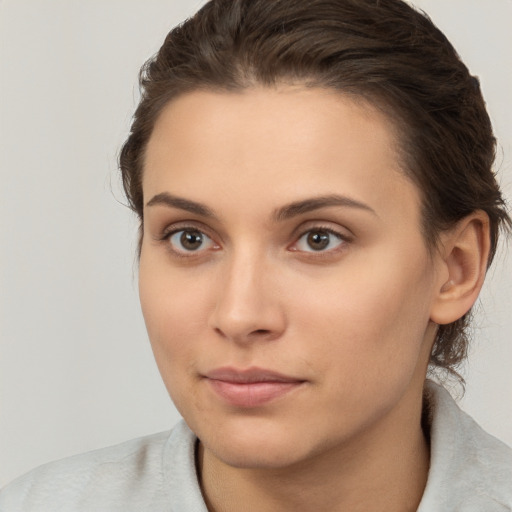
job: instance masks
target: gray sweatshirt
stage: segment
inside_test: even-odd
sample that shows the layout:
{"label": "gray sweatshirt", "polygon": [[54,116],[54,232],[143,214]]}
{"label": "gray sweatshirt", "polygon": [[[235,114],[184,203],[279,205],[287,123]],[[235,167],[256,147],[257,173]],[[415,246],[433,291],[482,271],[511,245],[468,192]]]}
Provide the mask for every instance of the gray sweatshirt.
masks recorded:
{"label": "gray sweatshirt", "polygon": [[[135,439],[116,446],[94,451],[41,466],[14,481],[0,492],[0,512],[207,512],[197,479],[194,452],[197,438],[182,420],[171,431]],[[429,412],[431,447],[431,463],[426,488],[417,512],[495,512],[512,511],[512,450],[500,441],[485,432],[466,414],[462,412],[446,390],[428,380],[425,389],[425,397]]]}

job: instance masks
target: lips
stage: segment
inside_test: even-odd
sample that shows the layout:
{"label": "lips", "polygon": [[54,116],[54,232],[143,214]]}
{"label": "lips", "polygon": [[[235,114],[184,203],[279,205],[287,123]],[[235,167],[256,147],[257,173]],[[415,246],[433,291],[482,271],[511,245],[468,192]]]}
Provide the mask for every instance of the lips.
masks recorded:
{"label": "lips", "polygon": [[249,408],[261,406],[284,396],[302,386],[306,381],[269,370],[257,368],[252,368],[241,370],[230,368],[218,368],[207,373],[204,377],[210,388],[220,399],[228,404],[236,407]]}

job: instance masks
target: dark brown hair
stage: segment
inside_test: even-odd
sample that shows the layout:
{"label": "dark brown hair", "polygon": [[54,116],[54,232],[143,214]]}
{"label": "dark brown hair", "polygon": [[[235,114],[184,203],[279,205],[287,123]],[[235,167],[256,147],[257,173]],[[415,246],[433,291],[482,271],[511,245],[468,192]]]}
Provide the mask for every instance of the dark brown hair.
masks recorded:
{"label": "dark brown hair", "polygon": [[[121,150],[120,161],[123,183],[130,206],[140,218],[142,235],[143,203],[142,180],[145,148],[159,113],[170,100],[188,91],[206,89],[227,91],[244,89],[255,85],[272,86],[281,83],[300,83],[307,87],[330,88],[368,101],[386,112],[398,134],[399,151],[404,171],[422,192],[422,228],[428,249],[435,248],[439,233],[476,210],[484,210],[490,218],[491,253],[489,263],[495,254],[500,226],[511,224],[493,169],[496,143],[477,79],[471,75],[450,43],[425,14],[418,12],[401,0],[211,0],[192,17],[171,31],[157,54],[142,67],[140,79],[142,97],[135,113],[130,135]],[[452,371],[466,356],[468,341],[466,329],[468,314],[452,324],[440,326],[431,356],[431,365]]]}

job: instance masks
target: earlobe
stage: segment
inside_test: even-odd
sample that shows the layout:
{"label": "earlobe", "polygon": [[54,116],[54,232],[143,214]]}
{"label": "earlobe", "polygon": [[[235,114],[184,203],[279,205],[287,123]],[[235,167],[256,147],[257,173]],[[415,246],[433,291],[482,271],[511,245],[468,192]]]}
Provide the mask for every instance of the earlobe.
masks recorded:
{"label": "earlobe", "polygon": [[462,317],[472,307],[478,296],[484,281],[490,249],[489,218],[485,212],[479,210],[462,219],[455,227],[442,234],[441,239],[440,257],[441,271],[439,272],[440,280],[436,286],[438,290],[431,309],[431,320],[440,325],[452,323]]}

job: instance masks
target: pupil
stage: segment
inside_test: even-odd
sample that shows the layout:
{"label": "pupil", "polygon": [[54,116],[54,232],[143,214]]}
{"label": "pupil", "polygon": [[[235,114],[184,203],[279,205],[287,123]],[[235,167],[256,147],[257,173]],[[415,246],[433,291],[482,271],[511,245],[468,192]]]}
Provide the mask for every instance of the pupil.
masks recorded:
{"label": "pupil", "polygon": [[328,246],[330,237],[329,233],[322,231],[316,231],[318,232],[313,232],[308,235],[307,241],[309,246],[314,250],[321,250]]}
{"label": "pupil", "polygon": [[202,236],[200,232],[196,231],[185,231],[181,236],[180,240],[183,247],[190,250],[194,250],[200,247],[202,243]]}

